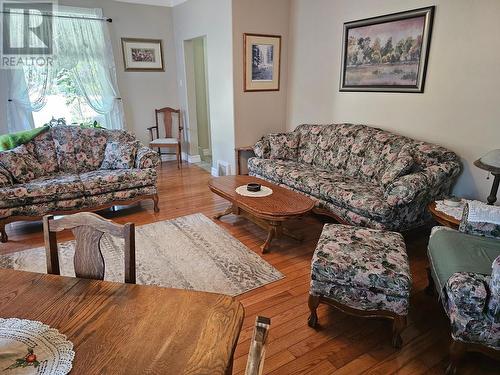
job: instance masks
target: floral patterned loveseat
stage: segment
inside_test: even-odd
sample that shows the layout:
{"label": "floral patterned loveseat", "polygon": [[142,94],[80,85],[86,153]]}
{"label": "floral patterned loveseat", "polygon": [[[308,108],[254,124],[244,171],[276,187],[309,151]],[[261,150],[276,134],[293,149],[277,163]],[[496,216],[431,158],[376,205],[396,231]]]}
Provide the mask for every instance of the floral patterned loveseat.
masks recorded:
{"label": "floral patterned loveseat", "polygon": [[29,142],[8,151],[0,152],[0,242],[7,242],[6,224],[16,221],[41,219],[45,214],[57,214],[81,211],[93,211],[120,204],[127,204],[144,199],[153,199],[155,211],[158,211],[157,178],[156,168],[160,162],[158,154],[149,148],[142,147],[132,134],[119,130],[98,129],[90,128],[83,129],[76,126],[55,126],[42,133]]}
{"label": "floral patterned loveseat", "polygon": [[426,208],[429,202],[449,194],[453,184],[461,171],[461,162],[456,154],[440,146],[418,141],[375,128],[362,125],[344,124],[327,125],[300,125],[292,132],[264,136],[253,148],[256,157],[250,158],[248,162],[249,174],[287,187],[310,196],[317,202],[316,212],[331,215],[341,223],[358,225],[379,229],[404,231],[421,225],[430,218]]}

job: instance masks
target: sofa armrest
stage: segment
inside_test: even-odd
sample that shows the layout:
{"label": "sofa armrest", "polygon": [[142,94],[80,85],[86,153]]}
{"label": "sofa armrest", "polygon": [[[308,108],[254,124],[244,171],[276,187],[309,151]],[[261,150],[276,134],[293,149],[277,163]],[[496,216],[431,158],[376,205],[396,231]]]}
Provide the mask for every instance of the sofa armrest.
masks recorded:
{"label": "sofa armrest", "polygon": [[137,152],[135,164],[135,168],[144,169],[150,168],[154,168],[158,167],[161,163],[161,159],[157,152],[147,147],[140,147]]}
{"label": "sofa armrest", "polygon": [[0,167],[0,188],[5,187],[12,186],[14,183],[12,176],[6,169],[1,166]]}
{"label": "sofa armrest", "polygon": [[448,194],[456,178],[461,171],[461,166],[459,162],[455,161],[448,161],[435,165],[429,166],[421,171],[403,176],[395,180],[387,186],[384,194],[387,202],[391,206],[399,206],[406,205],[422,197],[426,199],[426,204],[434,200],[440,198],[444,195]]}
{"label": "sofa armrest", "polygon": [[490,296],[488,304],[488,310],[490,315],[496,323],[500,323],[500,255],[493,261],[492,268],[492,272],[489,286],[490,290]]}
{"label": "sofa armrest", "polygon": [[488,296],[487,286],[485,282],[485,276],[473,273],[459,272],[452,275],[445,286],[445,290],[449,308],[457,310],[462,313],[471,314],[479,314],[484,312]]}

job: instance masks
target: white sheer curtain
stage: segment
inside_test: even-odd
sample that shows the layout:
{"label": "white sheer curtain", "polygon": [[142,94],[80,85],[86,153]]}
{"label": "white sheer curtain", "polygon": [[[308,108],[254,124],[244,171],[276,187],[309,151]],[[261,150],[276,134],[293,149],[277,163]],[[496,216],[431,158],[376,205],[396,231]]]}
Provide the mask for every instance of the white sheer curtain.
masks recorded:
{"label": "white sheer curtain", "polygon": [[[51,69],[48,65],[42,66],[32,64],[6,69],[0,69],[0,96],[2,104],[0,104],[0,134],[2,134],[35,128],[32,113],[34,111],[39,111],[45,104],[45,100],[47,93],[50,88],[51,76]],[[23,38],[23,15],[19,14],[12,14],[8,19],[9,35],[11,39]],[[38,32],[49,35],[50,31],[46,24],[42,24],[42,28]],[[34,23],[41,24],[36,18],[42,17],[37,15],[32,15]]]}
{"label": "white sheer curtain", "polygon": [[123,108],[117,83],[116,74],[116,68],[108,28],[105,22],[88,19],[82,19],[82,17],[101,18],[103,12],[99,9],[90,9],[60,6],[58,11],[58,15],[81,17],[79,18],[58,18],[56,33],[57,45],[56,64],[58,71],[65,69],[71,73],[71,77],[76,83],[81,93],[85,98],[90,107],[98,114],[105,115],[108,128],[123,129],[124,123]]}
{"label": "white sheer curtain", "polygon": [[[107,120],[105,126],[115,129],[120,129],[124,128],[123,106],[118,88],[116,76],[116,69],[107,22],[89,19],[102,17],[102,10],[96,9],[59,6],[55,14],[63,17],[53,17],[54,33],[54,52],[52,65],[38,66],[27,66],[17,69],[0,69],[0,98],[2,102],[0,106],[0,134],[29,129],[34,127],[32,112],[41,110],[45,104],[47,95],[51,92],[51,86],[57,73],[64,69],[68,71],[88,105],[97,113],[104,116]],[[14,35],[22,36],[22,18],[19,14],[17,21],[15,16],[11,16],[10,32]]]}

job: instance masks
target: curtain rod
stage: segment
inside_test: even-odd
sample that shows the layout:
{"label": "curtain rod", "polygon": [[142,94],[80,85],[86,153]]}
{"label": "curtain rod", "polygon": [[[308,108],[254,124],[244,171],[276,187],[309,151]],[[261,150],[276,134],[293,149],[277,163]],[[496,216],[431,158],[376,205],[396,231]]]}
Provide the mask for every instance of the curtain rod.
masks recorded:
{"label": "curtain rod", "polygon": [[[38,13],[40,14],[35,14],[45,17],[54,17],[58,18],[75,19],[95,20],[96,21],[105,21],[111,23],[112,23],[112,19],[110,18],[98,18],[86,17],[78,16],[60,15],[48,13]],[[0,11],[1,14],[12,14],[23,15],[26,13],[16,12]]]}

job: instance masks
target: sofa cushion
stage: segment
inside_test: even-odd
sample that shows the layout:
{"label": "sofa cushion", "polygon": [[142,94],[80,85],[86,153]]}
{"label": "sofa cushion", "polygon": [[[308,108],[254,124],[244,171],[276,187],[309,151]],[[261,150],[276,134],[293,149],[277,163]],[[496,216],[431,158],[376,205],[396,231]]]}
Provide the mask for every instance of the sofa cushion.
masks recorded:
{"label": "sofa cushion", "polygon": [[298,160],[300,163],[307,164],[313,164],[315,157],[317,149],[317,145],[319,137],[321,133],[325,127],[320,125],[308,125],[304,124],[297,127],[293,132],[299,134]]}
{"label": "sofa cushion", "polygon": [[51,131],[47,131],[39,135],[33,140],[28,144],[31,144],[33,148],[34,154],[36,158],[42,166],[44,170],[44,174],[47,175],[59,172],[58,160],[55,146]]}
{"label": "sofa cushion", "polygon": [[134,166],[135,159],[138,147],[138,142],[135,141],[131,142],[118,142],[112,141],[107,143],[106,147],[103,161],[100,168],[104,170],[129,169]]}
{"label": "sofa cushion", "polygon": [[0,165],[0,187],[4,187],[12,185],[14,182],[11,174],[10,173],[10,172]]}
{"label": "sofa cushion", "polygon": [[496,206],[488,205],[485,203],[477,201],[472,201],[465,206],[461,222],[459,227],[459,231],[469,234],[494,238],[500,239],[500,207]]}
{"label": "sofa cushion", "polygon": [[129,189],[139,187],[155,185],[157,174],[155,168],[151,168],[147,169],[129,169],[107,170],[100,170],[88,172],[80,174],[80,178],[86,195],[93,195]]}
{"label": "sofa cushion", "polygon": [[248,168],[250,173],[259,176],[261,176],[272,181],[276,183],[282,183],[282,179],[285,174],[289,172],[293,168],[300,167],[301,164],[293,161],[276,159],[277,160],[254,158],[250,158],[248,161]]}
{"label": "sofa cushion", "polygon": [[19,184],[0,189],[0,208],[21,206],[60,200],[72,199],[84,196],[83,186],[78,175],[72,174],[60,174],[56,175],[45,176],[28,182],[23,184]]}
{"label": "sofa cushion", "polygon": [[43,175],[44,171],[41,165],[35,157],[30,149],[27,145],[21,145],[11,150],[0,152],[0,163],[12,176],[17,183],[24,183],[37,178]]}
{"label": "sofa cushion", "polygon": [[74,126],[57,126],[52,129],[52,133],[54,141],[59,167],[62,172],[73,173],[84,172],[99,169],[103,159],[107,140],[107,134],[108,130],[102,129],[84,129]]}
{"label": "sofa cushion", "polygon": [[297,161],[297,153],[299,142],[299,138],[298,133],[292,132],[293,133],[288,133],[270,134],[268,138],[269,138],[270,150],[270,159],[279,159]]}
{"label": "sofa cushion", "polygon": [[339,175],[338,178],[320,180],[320,198],[350,210],[367,216],[373,218],[377,218],[381,220],[386,221],[390,219],[394,212],[393,208],[388,204],[384,197],[384,193],[383,188],[376,184],[360,180],[352,177]]}

